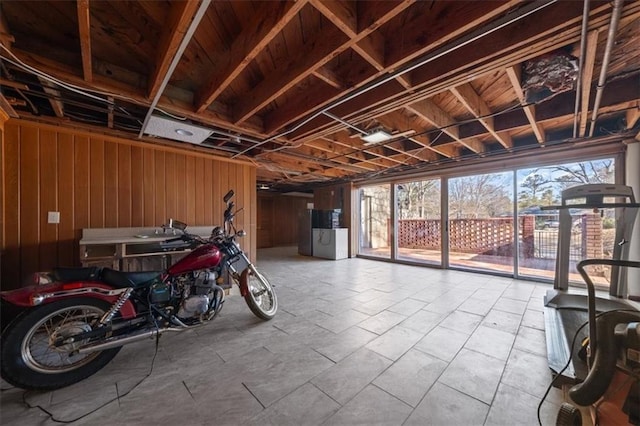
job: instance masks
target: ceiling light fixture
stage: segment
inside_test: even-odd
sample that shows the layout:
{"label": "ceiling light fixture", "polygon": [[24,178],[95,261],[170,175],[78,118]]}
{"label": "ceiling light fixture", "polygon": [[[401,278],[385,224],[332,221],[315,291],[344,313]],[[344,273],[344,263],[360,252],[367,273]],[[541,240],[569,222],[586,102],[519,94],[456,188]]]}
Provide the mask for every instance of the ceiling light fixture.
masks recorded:
{"label": "ceiling light fixture", "polygon": [[365,135],[360,137],[368,144],[374,144],[384,142],[389,140],[393,138],[393,135],[381,128],[372,130]]}
{"label": "ceiling light fixture", "polygon": [[263,190],[268,190],[269,188],[269,186],[265,184],[260,184],[258,187],[258,189]]}
{"label": "ceiling light fixture", "polygon": [[143,130],[143,133],[168,139],[195,144],[200,144],[206,140],[213,133],[213,129],[208,128],[192,124],[186,121],[177,120],[157,115],[151,115]]}

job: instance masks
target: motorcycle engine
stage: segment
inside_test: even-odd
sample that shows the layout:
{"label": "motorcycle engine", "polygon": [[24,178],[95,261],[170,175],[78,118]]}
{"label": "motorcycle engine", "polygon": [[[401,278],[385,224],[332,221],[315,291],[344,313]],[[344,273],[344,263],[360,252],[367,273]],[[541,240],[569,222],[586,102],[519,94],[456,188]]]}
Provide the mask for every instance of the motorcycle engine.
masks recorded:
{"label": "motorcycle engine", "polygon": [[184,298],[177,315],[180,318],[185,319],[199,316],[208,312],[213,294],[213,287],[216,283],[217,273],[209,271],[197,271],[193,273],[193,280],[192,285],[184,288]]}

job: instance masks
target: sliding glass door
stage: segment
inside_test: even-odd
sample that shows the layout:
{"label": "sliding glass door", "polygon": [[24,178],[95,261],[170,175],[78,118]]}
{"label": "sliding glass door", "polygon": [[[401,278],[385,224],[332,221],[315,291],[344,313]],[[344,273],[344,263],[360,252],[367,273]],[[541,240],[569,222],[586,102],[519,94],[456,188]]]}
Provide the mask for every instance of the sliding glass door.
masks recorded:
{"label": "sliding glass door", "polygon": [[[501,172],[455,177],[429,178],[360,187],[360,219],[359,254],[389,259],[466,269],[487,271],[518,276],[554,280],[555,274],[559,229],[559,211],[547,207],[561,204],[561,191],[573,186],[591,183],[615,183],[615,158],[606,158],[572,163],[561,163],[533,168],[513,169]],[[569,280],[577,282],[582,281],[574,266],[581,260],[589,258],[611,258],[615,241],[615,212],[600,209],[596,211],[571,209],[571,233],[569,260]],[[610,268],[598,266],[589,271],[594,281],[602,287],[608,286],[611,274]]]}
{"label": "sliding glass door", "polygon": [[[554,279],[559,230],[559,210],[548,210],[543,207],[561,204],[561,192],[567,188],[588,183],[614,183],[615,161],[610,158],[605,159],[573,163],[559,164],[536,168],[521,169],[517,171],[518,216],[523,224],[523,230],[520,234],[519,274],[523,276]],[[571,226],[569,250],[569,281],[583,282],[575,267],[580,260],[588,258],[611,258],[615,239],[615,213],[612,209],[595,211],[588,209],[571,209]],[[589,268],[590,277],[601,287],[608,287],[610,276],[610,266],[598,266]]]}
{"label": "sliding glass door", "polygon": [[505,172],[453,178],[449,180],[448,226],[449,230],[449,265],[455,267],[486,270],[504,273],[514,273],[514,254],[515,248],[514,237],[513,194],[513,172]]}
{"label": "sliding glass door", "polygon": [[387,258],[391,258],[391,235],[392,231],[391,214],[391,193],[389,184],[372,186],[360,188],[360,213],[359,254],[369,256]]}
{"label": "sliding glass door", "polygon": [[435,265],[441,265],[442,253],[441,198],[441,186],[439,178],[407,182],[396,185],[396,245],[397,249],[396,258],[400,260],[412,261]]}

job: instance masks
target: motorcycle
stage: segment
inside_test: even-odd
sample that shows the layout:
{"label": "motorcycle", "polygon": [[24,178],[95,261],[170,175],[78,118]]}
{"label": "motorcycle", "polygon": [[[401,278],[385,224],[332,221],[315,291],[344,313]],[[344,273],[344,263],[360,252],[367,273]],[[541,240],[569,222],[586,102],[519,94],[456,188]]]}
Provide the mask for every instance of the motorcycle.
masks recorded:
{"label": "motorcycle", "polygon": [[223,227],[215,226],[208,238],[190,234],[185,223],[170,218],[163,228],[179,236],[160,243],[161,249],[168,252],[191,249],[189,253],[164,271],[142,272],[123,272],[108,268],[61,268],[40,276],[40,283],[20,289],[0,293],[3,301],[26,309],[7,326],[2,335],[1,360],[1,375],[8,382],[18,387],[37,390],[53,390],[76,383],[96,373],[114,358],[124,345],[160,335],[168,331],[180,332],[209,323],[218,315],[224,303],[224,290],[221,285],[236,283],[251,312],[263,320],[270,320],[275,316],[278,306],[274,288],[263,274],[254,266],[235,239],[247,234],[242,230],[236,230],[233,221],[235,215],[232,189],[224,197],[225,208]]}

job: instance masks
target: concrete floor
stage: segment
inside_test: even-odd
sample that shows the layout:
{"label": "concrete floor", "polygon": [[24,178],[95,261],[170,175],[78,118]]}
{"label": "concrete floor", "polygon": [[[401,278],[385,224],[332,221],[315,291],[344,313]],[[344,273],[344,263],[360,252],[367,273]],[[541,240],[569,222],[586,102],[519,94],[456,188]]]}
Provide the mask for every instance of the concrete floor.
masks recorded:
{"label": "concrete floor", "polygon": [[[297,256],[295,248],[259,250],[257,266],[276,284],[280,307],[276,318],[266,323],[254,317],[240,296],[229,296],[220,316],[211,324],[196,330],[161,337],[156,359],[153,339],[126,346],[106,368],[81,383],[49,393],[25,392],[2,383],[0,424],[5,425],[53,425],[57,421],[69,421],[91,412],[72,424],[83,425],[254,425],[537,425],[536,408],[551,378],[546,361],[542,298],[549,285],[463,272],[440,270],[359,259],[333,261]],[[542,424],[553,424],[563,395],[554,388],[542,408]]]}

